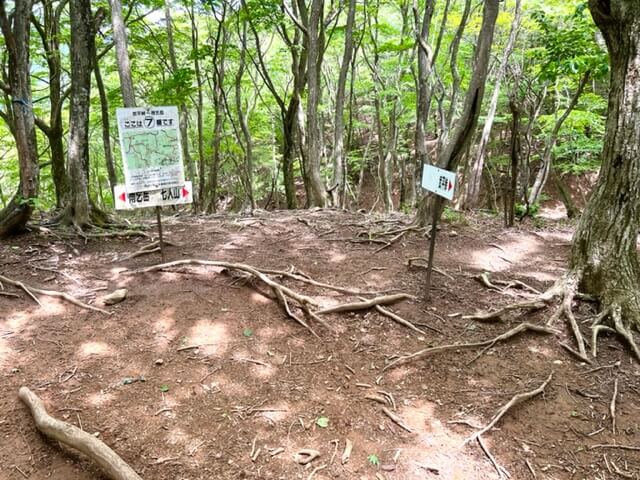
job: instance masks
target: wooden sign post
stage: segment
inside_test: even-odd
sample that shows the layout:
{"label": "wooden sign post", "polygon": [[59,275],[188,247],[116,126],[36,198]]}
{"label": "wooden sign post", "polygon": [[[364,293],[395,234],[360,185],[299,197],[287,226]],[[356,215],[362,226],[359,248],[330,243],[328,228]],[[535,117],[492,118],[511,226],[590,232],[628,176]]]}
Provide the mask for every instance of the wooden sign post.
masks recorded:
{"label": "wooden sign post", "polygon": [[443,198],[450,200],[453,198],[455,187],[455,173],[429,165],[423,166],[422,187],[428,191],[435,193],[437,196],[433,210],[427,271],[426,282],[426,299],[430,301],[430,291],[437,230],[437,224],[442,206]]}

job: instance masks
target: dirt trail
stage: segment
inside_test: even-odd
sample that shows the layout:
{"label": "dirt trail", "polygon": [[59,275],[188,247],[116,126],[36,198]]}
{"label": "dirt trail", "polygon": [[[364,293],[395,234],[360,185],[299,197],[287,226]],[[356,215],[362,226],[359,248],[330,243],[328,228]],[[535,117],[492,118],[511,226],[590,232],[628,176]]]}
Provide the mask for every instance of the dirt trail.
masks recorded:
{"label": "dirt trail", "polygon": [[[483,438],[495,458],[516,479],[534,478],[527,462],[539,479],[580,479],[613,478],[615,468],[637,475],[640,470],[639,452],[616,449],[587,449],[596,444],[640,445],[638,418],[639,367],[615,338],[602,338],[598,365],[622,364],[589,373],[593,366],[579,364],[550,337],[529,333],[494,347],[471,365],[474,351],[446,352],[381,374],[381,370],[392,357],[431,346],[489,339],[517,324],[517,318],[487,325],[463,320],[459,314],[504,305],[514,297],[485,289],[473,276],[489,270],[496,279],[516,278],[542,290],[563,272],[572,231],[559,227],[536,231],[504,230],[496,219],[476,215],[463,224],[443,224],[435,260],[446,275],[434,273],[432,303],[423,302],[424,269],[406,266],[407,258],[425,255],[426,239],[418,232],[408,232],[390,247],[349,242],[361,231],[392,227],[377,217],[328,211],[262,213],[254,217],[174,217],[166,220],[167,236],[181,246],[168,248],[167,260],[194,258],[223,260],[282,270],[292,266],[314,279],[346,287],[373,290],[397,289],[418,297],[390,308],[408,320],[427,325],[422,336],[373,311],[325,315],[332,332],[316,324],[320,341],[287,317],[266,289],[211,267],[177,267],[168,271],[127,276],[122,271],[160,263],[158,254],[117,262],[150,240],[63,241],[34,234],[0,243],[0,273],[39,286],[62,290],[87,300],[117,288],[127,288],[130,295],[107,316],[42,296],[42,308],[16,289],[20,298],[0,297],[0,479],[102,479],[92,463],[47,441],[37,433],[26,409],[17,400],[18,387],[26,384],[45,400],[51,413],[101,437],[146,479],[306,479],[319,467],[312,479],[494,479],[499,475],[476,443],[461,445],[474,429],[455,420],[482,427],[516,393],[534,389],[554,370],[554,378],[543,395],[517,407]],[[339,293],[282,280],[285,284],[329,306],[345,299]],[[388,392],[396,403],[395,412],[413,432],[408,433],[382,413],[382,405],[364,397]],[[621,379],[617,403],[617,435],[612,434],[609,406],[615,377]],[[293,454],[306,447],[322,453],[307,469],[293,461]],[[347,438],[355,445],[348,463],[340,463]],[[579,305],[580,319],[590,315],[590,305]],[[542,320],[531,314],[527,321]]]}

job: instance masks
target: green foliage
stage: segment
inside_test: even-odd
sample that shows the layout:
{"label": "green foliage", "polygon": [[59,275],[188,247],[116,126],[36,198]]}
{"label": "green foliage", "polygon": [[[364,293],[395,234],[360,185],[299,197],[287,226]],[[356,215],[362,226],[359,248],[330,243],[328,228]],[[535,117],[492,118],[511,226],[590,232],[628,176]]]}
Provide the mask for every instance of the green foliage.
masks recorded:
{"label": "green foliage", "polygon": [[367,458],[370,464],[375,466],[379,466],[380,462],[379,457],[375,454],[370,454]]}
{"label": "green foliage", "polygon": [[316,425],[322,428],[327,428],[329,424],[329,420],[327,417],[321,416],[323,417],[318,417],[316,420]]}

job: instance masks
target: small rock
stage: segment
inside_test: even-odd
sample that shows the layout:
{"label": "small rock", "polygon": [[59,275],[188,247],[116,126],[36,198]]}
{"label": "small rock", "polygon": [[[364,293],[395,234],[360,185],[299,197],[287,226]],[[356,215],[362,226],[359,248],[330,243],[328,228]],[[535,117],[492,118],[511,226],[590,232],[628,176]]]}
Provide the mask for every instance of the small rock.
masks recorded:
{"label": "small rock", "polygon": [[154,361],[155,365],[163,365],[164,361],[164,360],[160,358]]}
{"label": "small rock", "polygon": [[118,289],[107,295],[101,298],[104,305],[113,305],[122,302],[127,296],[128,290],[123,288],[124,289]]}
{"label": "small rock", "polygon": [[458,232],[454,230],[453,230],[449,232],[449,236],[452,237],[456,237],[458,236]]}

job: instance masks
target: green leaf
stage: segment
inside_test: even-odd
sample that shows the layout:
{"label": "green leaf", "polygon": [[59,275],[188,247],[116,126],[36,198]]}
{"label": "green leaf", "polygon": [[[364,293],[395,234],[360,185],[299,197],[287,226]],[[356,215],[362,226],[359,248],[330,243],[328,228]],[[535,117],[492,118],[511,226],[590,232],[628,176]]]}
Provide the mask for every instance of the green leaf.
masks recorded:
{"label": "green leaf", "polygon": [[246,337],[252,337],[254,333],[252,329],[250,328],[244,328],[242,334]]}
{"label": "green leaf", "polygon": [[322,428],[324,428],[328,427],[329,423],[329,419],[326,417],[318,417],[315,424]]}
{"label": "green leaf", "polygon": [[160,391],[163,392],[168,392],[170,388],[169,387],[168,385],[164,384],[160,386]]}
{"label": "green leaf", "polygon": [[381,463],[380,462],[379,458],[376,454],[372,454],[368,456],[368,460],[372,465],[377,466]]}

